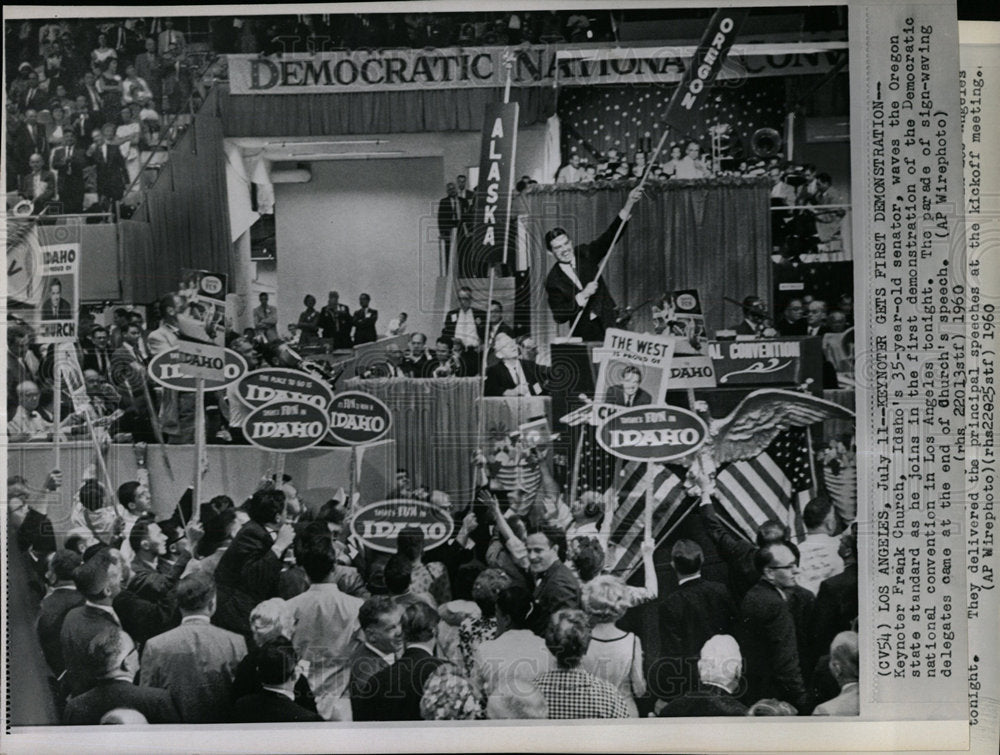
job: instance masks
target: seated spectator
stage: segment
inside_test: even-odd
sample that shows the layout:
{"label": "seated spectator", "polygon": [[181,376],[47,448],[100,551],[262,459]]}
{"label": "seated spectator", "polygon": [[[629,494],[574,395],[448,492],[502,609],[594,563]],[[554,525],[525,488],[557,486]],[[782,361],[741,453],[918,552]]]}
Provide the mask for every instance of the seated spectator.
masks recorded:
{"label": "seated spectator", "polygon": [[117,708],[129,708],[139,711],[152,724],[179,723],[178,714],[169,692],[163,689],[137,686],[132,682],[140,668],[138,650],[129,635],[116,626],[101,631],[90,640],[80,660],[89,670],[95,681],[94,687],[67,702],[63,720],[66,725],[84,725],[100,723],[105,713]]}
{"label": "seated spectator", "polygon": [[364,720],[401,720],[414,721],[421,720],[420,703],[427,680],[436,669],[447,661],[435,656],[436,634],[439,616],[435,609],[423,602],[416,602],[406,608],[402,618],[402,630],[406,649],[396,663],[374,675],[369,683],[367,698],[372,716]]}
{"label": "seated spectator", "polygon": [[581,668],[581,664],[591,639],[589,622],[583,611],[572,609],[562,609],[552,615],[546,634],[546,645],[556,660],[557,668],[540,674],[535,680],[536,686],[546,700],[549,719],[608,718],[629,718],[629,707],[613,684],[598,678]]}
{"label": "seated spectator", "polygon": [[234,705],[232,720],[237,723],[298,722],[323,720],[317,715],[295,702],[294,688],[296,683],[298,659],[291,641],[281,636],[266,641],[255,655],[255,671],[260,684],[260,690],[240,697]]}
{"label": "seated spectator", "polygon": [[210,723],[228,721],[233,698],[232,683],[237,665],[247,653],[246,643],[242,636],[211,625],[210,620],[216,605],[216,590],[211,578],[203,575],[192,575],[181,580],[176,588],[177,602],[182,617],[180,626],[153,637],[146,643],[142,655],[141,686],[169,689],[183,723]]}
{"label": "seated spectator", "polygon": [[555,662],[544,641],[528,628],[528,617],[532,608],[530,593],[516,585],[499,590],[496,600],[496,635],[494,639],[484,641],[474,650],[472,669],[470,676],[484,697],[489,697],[502,689],[515,695],[533,689],[533,680],[541,673],[555,668]]}
{"label": "seated spectator", "polygon": [[821,704],[814,709],[813,715],[859,715],[860,709],[858,680],[859,674],[858,635],[854,632],[841,632],[834,638],[830,650],[829,669],[842,690],[838,696]]}
{"label": "seated spectator", "polygon": [[459,673],[455,667],[444,663],[427,679],[420,702],[420,713],[423,720],[470,720],[483,718],[483,709],[478,697],[468,679]]}
{"label": "seated spectator", "polygon": [[643,651],[641,642],[635,634],[623,631],[614,624],[622,619],[629,605],[626,587],[620,578],[608,575],[597,577],[583,587],[582,604],[591,625],[591,639],[581,664],[581,668],[613,685],[626,702],[630,717],[639,717],[635,699],[645,694],[646,688],[643,666]]}
{"label": "seated spectator", "polygon": [[730,716],[747,716],[748,708],[734,697],[740,682],[742,673],[742,659],[739,646],[731,635],[717,635],[710,638],[701,649],[697,665],[698,686],[666,705],[659,713],[659,717]]}

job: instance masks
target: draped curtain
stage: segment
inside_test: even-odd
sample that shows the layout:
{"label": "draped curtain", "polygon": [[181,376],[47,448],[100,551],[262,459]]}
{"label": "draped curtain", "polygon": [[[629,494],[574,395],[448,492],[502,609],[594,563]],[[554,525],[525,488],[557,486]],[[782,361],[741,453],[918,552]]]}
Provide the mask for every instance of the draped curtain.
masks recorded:
{"label": "draped curtain", "polygon": [[[149,189],[128,226],[144,222],[148,227],[148,242],[142,238],[144,233],[133,227],[126,231],[125,241],[128,257],[125,267],[129,269],[134,301],[149,301],[177,288],[180,268],[206,269],[233,276],[222,125],[213,90],[187,130],[170,151],[170,156],[154,186]],[[135,247],[129,245],[129,240],[139,240]]]}
{"label": "draped curtain", "polygon": [[[605,270],[604,277],[618,305],[638,308],[630,327],[636,331],[652,330],[651,305],[666,291],[690,288],[699,289],[709,332],[731,325],[740,319],[739,307],[725,302],[724,297],[739,301],[751,293],[767,298],[771,289],[770,188],[767,178],[724,177],[711,179],[679,180],[647,185],[645,197],[636,205]],[[553,261],[545,249],[544,234],[553,227],[563,227],[575,244],[587,243],[601,235],[624,204],[632,183],[604,182],[600,185],[535,186],[522,193],[517,204],[528,229],[524,237],[532,270],[532,330],[544,355],[552,338],[568,332],[568,325],[557,327],[547,306],[544,281]]]}
{"label": "draped curtain", "polygon": [[[254,137],[273,136],[296,137],[360,134],[455,131],[477,131],[481,129],[485,105],[503,100],[503,89],[488,88],[346,93],[324,95],[308,94],[266,95],[230,95],[227,85],[218,85],[214,91],[219,93],[218,110],[225,125],[225,135],[229,137]],[[555,91],[548,87],[512,88],[510,101],[519,103],[519,125],[523,127],[545,122],[555,111]]]}
{"label": "draped curtain", "polygon": [[344,382],[347,389],[367,392],[382,400],[392,412],[394,422],[388,436],[396,441],[397,465],[408,470],[414,483],[445,491],[457,502],[466,502],[472,494],[472,451],[477,445],[478,400],[481,382],[478,378],[396,379],[355,379]]}

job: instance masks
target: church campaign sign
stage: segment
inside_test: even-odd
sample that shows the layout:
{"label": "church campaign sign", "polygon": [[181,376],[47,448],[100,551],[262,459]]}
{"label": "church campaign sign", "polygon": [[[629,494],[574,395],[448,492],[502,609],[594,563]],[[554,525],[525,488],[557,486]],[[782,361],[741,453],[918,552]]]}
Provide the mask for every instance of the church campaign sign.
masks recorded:
{"label": "church campaign sign", "polygon": [[[204,356],[182,351],[176,347],[156,355],[148,364],[149,377],[165,388],[185,392],[196,392],[198,379],[204,380],[204,390],[209,391],[224,389],[236,382],[246,373],[248,365],[242,355],[228,348],[222,349],[219,355]],[[193,373],[200,373],[204,377],[196,377]]]}
{"label": "church campaign sign", "polygon": [[334,440],[346,445],[359,445],[380,440],[388,433],[392,425],[392,414],[389,408],[380,400],[374,396],[360,391],[348,391],[336,395],[329,407],[330,425],[330,434]]}
{"label": "church campaign sign", "polygon": [[29,320],[36,333],[35,341],[38,345],[72,343],[78,338],[79,280],[81,246],[78,242],[40,246],[41,263],[36,305]]}
{"label": "church campaign sign", "polygon": [[408,499],[391,499],[363,506],[350,519],[350,531],[367,546],[374,550],[387,553],[395,553],[397,548],[397,536],[405,527],[417,527],[424,533],[426,551],[444,543],[451,537],[454,527],[453,519],[446,511],[432,504]]}
{"label": "church campaign sign", "polygon": [[708,429],[700,417],[689,410],[674,406],[662,405],[651,405],[625,410],[611,416],[598,428],[597,441],[608,453],[624,459],[642,462],[662,462],[681,458],[697,451],[704,443],[708,435]]}
{"label": "church campaign sign", "polygon": [[246,417],[243,430],[246,438],[253,445],[270,452],[288,453],[309,448],[317,444],[326,438],[329,428],[329,416],[325,410],[310,403],[291,400],[279,400],[256,408]]}

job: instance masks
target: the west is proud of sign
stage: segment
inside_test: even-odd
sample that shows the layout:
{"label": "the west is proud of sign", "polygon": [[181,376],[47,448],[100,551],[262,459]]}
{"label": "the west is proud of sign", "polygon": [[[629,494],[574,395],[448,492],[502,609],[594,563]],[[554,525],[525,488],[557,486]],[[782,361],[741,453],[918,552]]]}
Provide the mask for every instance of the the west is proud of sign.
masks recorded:
{"label": "the west is proud of sign", "polygon": [[348,391],[335,396],[330,406],[330,435],[337,441],[346,445],[357,445],[374,442],[384,437],[390,430],[392,423],[392,413],[382,401],[372,395],[358,391]]}
{"label": "the west is proud of sign", "polygon": [[256,408],[246,417],[243,430],[246,438],[251,444],[268,451],[286,453],[310,448],[323,440],[329,431],[329,416],[325,410],[312,404],[294,400],[278,400]]}
{"label": "the west is proud of sign", "polygon": [[282,368],[266,368],[247,373],[237,384],[237,392],[240,400],[249,407],[259,407],[274,401],[296,401],[314,406],[326,412],[333,398],[333,392],[326,383],[308,373]]}
{"label": "the west is proud of sign", "polygon": [[407,527],[416,527],[423,531],[425,539],[425,548],[429,550],[446,542],[451,536],[454,526],[452,518],[443,510],[433,504],[407,499],[390,499],[365,506],[357,511],[350,520],[350,531],[373,550],[388,553],[395,553],[397,548],[397,537],[400,531]]}
{"label": "the west is proud of sign", "polygon": [[222,390],[236,382],[246,373],[248,365],[242,355],[230,349],[218,349],[210,347],[211,353],[207,355],[185,352],[176,347],[156,355],[148,365],[149,376],[156,382],[165,388],[185,392],[193,392],[197,390],[197,380],[204,379],[204,391]]}
{"label": "the west is proud of sign", "polygon": [[624,410],[611,416],[598,428],[597,437],[598,443],[609,453],[624,459],[642,462],[662,462],[678,459],[693,453],[703,445],[708,435],[708,429],[700,417],[692,412],[679,407],[664,405],[648,405],[638,408]]}

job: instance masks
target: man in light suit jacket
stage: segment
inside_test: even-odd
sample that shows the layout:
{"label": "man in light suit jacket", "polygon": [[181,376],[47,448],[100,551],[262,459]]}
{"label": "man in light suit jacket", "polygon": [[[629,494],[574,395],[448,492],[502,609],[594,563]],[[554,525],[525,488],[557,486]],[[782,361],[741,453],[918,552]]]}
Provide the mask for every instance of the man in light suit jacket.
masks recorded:
{"label": "man in light suit jacket", "polygon": [[44,160],[40,153],[33,153],[29,159],[29,165],[30,173],[22,176],[20,186],[20,195],[32,202],[32,214],[37,215],[46,209],[50,201],[54,199],[56,192],[56,176],[53,171],[45,169]]}
{"label": "man in light suit jacket", "polygon": [[232,683],[236,668],[248,651],[243,636],[212,625],[209,621],[216,608],[216,593],[214,583],[207,575],[196,573],[181,579],[176,588],[177,601],[182,616],[181,625],[149,640],[143,651],[140,684],[145,687],[169,689],[183,723],[214,723],[228,721],[232,702]]}
{"label": "man in light suit jacket", "polygon": [[620,226],[628,220],[632,206],[642,195],[642,189],[638,186],[630,192],[628,201],[604,233],[590,244],[585,244],[575,248],[564,228],[553,228],[545,234],[546,246],[556,259],[556,263],[549,271],[545,284],[549,307],[555,322],[572,324],[582,309],[583,313],[571,335],[579,337],[586,341],[603,341],[605,329],[615,322],[615,303],[602,277],[597,275],[600,264],[609,251],[613,239]]}
{"label": "man in light suit jacket", "polygon": [[858,716],[860,710],[858,681],[859,671],[858,636],[854,631],[840,632],[834,639],[831,646],[829,668],[841,688],[841,693],[836,697],[816,707],[812,715],[847,715]]}

